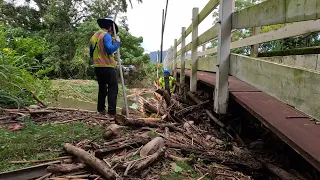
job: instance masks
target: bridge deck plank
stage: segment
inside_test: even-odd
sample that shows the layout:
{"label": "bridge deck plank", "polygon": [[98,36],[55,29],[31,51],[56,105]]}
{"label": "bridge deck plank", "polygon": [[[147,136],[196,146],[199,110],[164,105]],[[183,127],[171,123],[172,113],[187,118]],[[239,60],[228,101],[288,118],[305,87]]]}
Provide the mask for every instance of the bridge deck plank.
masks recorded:
{"label": "bridge deck plank", "polygon": [[[230,76],[229,79],[229,87],[231,98],[233,98],[241,105],[258,119],[274,133],[285,142],[301,155],[315,167],[320,171],[320,145],[319,141],[320,133],[320,126],[313,123],[308,116],[271,96],[234,77]],[[215,73],[205,72],[198,71],[198,80],[203,82],[211,86],[215,86]],[[190,70],[186,70],[186,76],[190,76]],[[178,73],[181,71],[178,68]]]}

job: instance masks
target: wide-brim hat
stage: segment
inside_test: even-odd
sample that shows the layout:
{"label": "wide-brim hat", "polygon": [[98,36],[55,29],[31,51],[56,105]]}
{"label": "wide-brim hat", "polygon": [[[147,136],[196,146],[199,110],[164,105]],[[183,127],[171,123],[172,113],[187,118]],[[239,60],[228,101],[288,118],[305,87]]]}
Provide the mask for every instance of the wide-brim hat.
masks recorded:
{"label": "wide-brim hat", "polygon": [[104,17],[106,18],[101,18],[97,20],[97,22],[100,27],[101,28],[105,28],[106,26],[111,24],[112,25],[114,23],[116,31],[117,34],[119,30],[117,24],[112,20],[114,19],[110,18]]}

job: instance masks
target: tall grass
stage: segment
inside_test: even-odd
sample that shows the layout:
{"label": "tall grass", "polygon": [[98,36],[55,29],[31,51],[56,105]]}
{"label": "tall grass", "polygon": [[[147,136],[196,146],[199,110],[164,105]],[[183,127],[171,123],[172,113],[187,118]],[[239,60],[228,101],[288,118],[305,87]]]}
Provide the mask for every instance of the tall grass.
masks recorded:
{"label": "tall grass", "polygon": [[19,107],[30,104],[34,103],[34,101],[31,97],[30,93],[24,90],[26,89],[29,90],[37,95],[41,99],[46,99],[48,94],[51,90],[50,85],[51,85],[49,80],[45,78],[41,79],[37,77],[40,73],[32,75],[28,69],[34,68],[25,63],[24,62],[24,56],[19,56],[9,55],[1,51],[0,52],[0,104],[7,107]]}

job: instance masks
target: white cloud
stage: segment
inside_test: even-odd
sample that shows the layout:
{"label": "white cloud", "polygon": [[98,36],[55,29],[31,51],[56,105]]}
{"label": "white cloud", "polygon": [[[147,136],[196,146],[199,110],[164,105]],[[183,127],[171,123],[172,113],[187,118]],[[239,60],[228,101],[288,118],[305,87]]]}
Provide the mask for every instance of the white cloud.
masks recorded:
{"label": "white cloud", "polygon": [[[129,9],[127,14],[128,18],[129,29],[130,33],[136,36],[142,36],[144,40],[143,46],[146,51],[155,51],[160,49],[161,35],[161,29],[162,9],[165,9],[166,0],[144,0],[143,4],[139,4],[134,0],[133,1],[133,9]],[[187,27],[191,24],[192,20],[192,11],[193,7],[198,7],[200,11],[208,2],[208,0],[169,0],[167,16],[166,25],[164,35],[164,44],[163,46],[164,50],[169,48],[172,44],[173,46],[174,39],[178,39],[181,35],[181,27]],[[199,25],[199,35],[201,34],[211,27],[213,20],[212,15],[210,15]],[[187,38],[187,44],[191,39],[190,34]]]}

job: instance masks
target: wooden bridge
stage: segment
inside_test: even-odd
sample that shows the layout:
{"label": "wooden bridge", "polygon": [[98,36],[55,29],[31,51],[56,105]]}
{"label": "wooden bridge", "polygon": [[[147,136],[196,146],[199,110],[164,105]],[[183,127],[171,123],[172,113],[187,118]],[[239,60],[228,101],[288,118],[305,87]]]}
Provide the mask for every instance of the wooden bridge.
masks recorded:
{"label": "wooden bridge", "polygon": [[[214,111],[218,114],[227,114],[229,98],[232,98],[258,119],[267,127],[302,156],[320,172],[320,125],[316,124],[320,117],[320,54],[291,55],[262,58],[258,58],[258,51],[259,43],[273,41],[320,31],[320,0],[268,0],[256,5],[234,12],[234,0],[210,0],[200,13],[198,8],[192,8],[192,23],[188,28],[182,27],[181,38],[174,40],[173,50],[169,52],[168,56],[173,58],[168,60],[173,62],[171,68],[176,78],[180,79],[181,88],[186,84],[190,84],[190,91],[197,91],[197,83],[206,83],[214,88]],[[201,35],[198,35],[198,26],[219,4],[219,19],[217,23]],[[252,36],[231,43],[231,36],[233,32],[246,28],[253,28]],[[232,54],[231,49],[242,47],[250,46],[250,56]],[[286,26],[270,32],[260,33],[261,27],[275,24],[286,24]],[[198,52],[198,47],[203,46],[218,37],[218,47]],[[186,45],[186,38],[190,34],[193,40]],[[191,59],[185,59],[187,51],[191,51]],[[190,82],[185,81],[190,78]]]}

